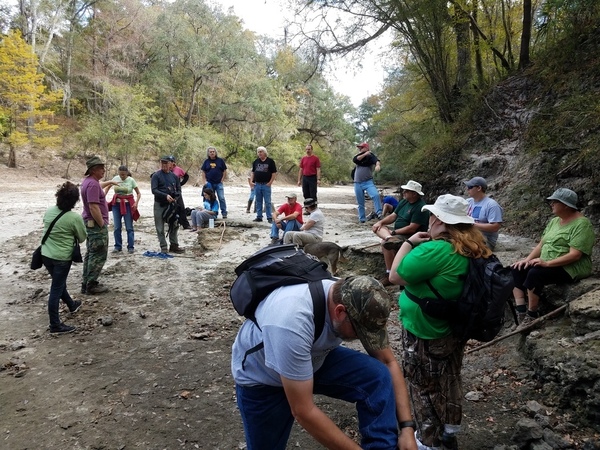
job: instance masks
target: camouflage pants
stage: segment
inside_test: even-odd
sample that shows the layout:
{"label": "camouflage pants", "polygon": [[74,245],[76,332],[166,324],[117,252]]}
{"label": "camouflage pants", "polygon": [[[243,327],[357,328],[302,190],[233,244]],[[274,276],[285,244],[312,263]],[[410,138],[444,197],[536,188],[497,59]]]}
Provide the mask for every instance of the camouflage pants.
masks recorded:
{"label": "camouflage pants", "polygon": [[462,417],[462,388],[461,371],[465,342],[460,341],[451,335],[443,338],[432,340],[426,340],[418,338],[404,329],[402,333],[403,353],[403,368],[408,388],[414,415],[417,426],[416,435],[420,442],[429,447],[441,447],[440,439],[444,430],[444,425],[460,425]]}
{"label": "camouflage pants", "polygon": [[82,285],[87,286],[89,283],[96,284],[102,269],[107,259],[109,241],[108,234],[108,230],[107,226],[101,227],[97,225],[92,228],[86,228],[87,234],[87,239],[86,243],[87,249],[83,264],[83,268]]}

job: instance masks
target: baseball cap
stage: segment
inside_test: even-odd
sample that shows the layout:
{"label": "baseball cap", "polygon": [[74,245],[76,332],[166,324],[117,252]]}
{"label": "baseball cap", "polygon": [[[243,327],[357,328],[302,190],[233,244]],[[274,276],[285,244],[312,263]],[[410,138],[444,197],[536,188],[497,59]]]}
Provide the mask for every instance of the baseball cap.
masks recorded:
{"label": "baseball cap", "polygon": [[86,165],[87,169],[84,175],[86,176],[89,175],[90,171],[91,168],[98,165],[105,165],[104,161],[98,156],[96,155],[86,160]]}
{"label": "baseball cap", "polygon": [[474,177],[468,181],[464,182],[467,187],[478,186],[482,187],[486,191],[488,186],[485,179],[481,177]]}
{"label": "baseball cap", "polygon": [[163,156],[160,159],[161,163],[162,161],[169,162],[174,162],[171,156],[167,155]]}
{"label": "baseball cap", "polygon": [[469,203],[463,198],[449,194],[445,194],[438,197],[433,205],[426,205],[422,207],[422,211],[428,210],[444,223],[449,224],[457,224],[461,223],[466,224],[474,224],[474,219],[468,215],[468,211]]}
{"label": "baseball cap", "polygon": [[578,199],[578,195],[573,191],[569,189],[565,188],[560,188],[556,190],[550,197],[546,197],[548,201],[552,200],[556,200],[574,209],[578,210],[577,205]]}
{"label": "baseball cap", "polygon": [[297,195],[295,193],[291,193],[287,195],[286,194],[286,198],[297,198]]}
{"label": "baseball cap", "polygon": [[366,142],[364,142],[359,144],[358,143],[357,148],[366,148],[368,151],[369,149],[370,148],[368,143]]}
{"label": "baseball cap", "polygon": [[369,276],[348,277],[341,288],[341,303],[346,307],[346,311],[357,335],[366,350],[381,350],[389,347],[389,341],[386,326],[390,311],[391,297],[380,282]]}

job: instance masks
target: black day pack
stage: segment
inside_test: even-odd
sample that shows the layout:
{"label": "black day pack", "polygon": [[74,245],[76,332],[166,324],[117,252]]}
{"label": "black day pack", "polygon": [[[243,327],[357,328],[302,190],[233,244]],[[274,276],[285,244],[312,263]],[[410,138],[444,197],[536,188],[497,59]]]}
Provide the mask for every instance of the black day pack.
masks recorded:
{"label": "black day pack", "polygon": [[[325,305],[323,290],[318,282],[325,279],[333,279],[332,275],[327,271],[327,265],[301,250],[292,244],[267,247],[260,250],[246,260],[234,270],[238,277],[234,282],[230,290],[230,297],[234,307],[239,314],[255,321],[254,313],[259,303],[263,300],[274,290],[280,287],[299,284],[308,283],[315,308],[315,341],[323,330],[324,318],[324,309],[322,314],[323,319],[317,320],[323,305]],[[316,285],[320,289],[313,289]]]}
{"label": "black day pack", "polygon": [[489,342],[495,338],[504,325],[506,305],[510,306],[516,324],[516,314],[510,299],[514,285],[511,269],[503,266],[494,254],[487,258],[469,258],[469,267],[465,278],[463,290],[459,299],[455,302],[445,300],[435,288],[427,281],[429,287],[437,298],[430,298],[420,299],[406,291],[407,296],[421,307],[425,313],[433,317],[449,321],[454,335],[464,340],[473,339],[484,342]]}

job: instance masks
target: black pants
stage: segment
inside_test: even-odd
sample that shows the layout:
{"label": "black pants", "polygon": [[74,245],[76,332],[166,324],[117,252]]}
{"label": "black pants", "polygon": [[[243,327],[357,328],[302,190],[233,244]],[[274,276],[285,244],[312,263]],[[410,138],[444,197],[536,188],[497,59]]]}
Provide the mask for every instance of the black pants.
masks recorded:
{"label": "black pants", "polygon": [[512,272],[515,284],[515,287],[525,292],[528,290],[532,290],[537,296],[541,295],[544,286],[551,284],[562,284],[571,283],[574,281],[568,273],[562,267],[548,268],[533,266],[521,270],[513,269]]}
{"label": "black pants", "polygon": [[176,200],[178,207],[178,213],[179,217],[178,221],[181,226],[185,229],[187,229],[191,227],[187,218],[185,208],[184,202],[182,196],[180,195]]}
{"label": "black pants", "polygon": [[304,199],[311,198],[317,201],[317,175],[307,176],[303,175],[302,180],[302,187],[303,195]]}

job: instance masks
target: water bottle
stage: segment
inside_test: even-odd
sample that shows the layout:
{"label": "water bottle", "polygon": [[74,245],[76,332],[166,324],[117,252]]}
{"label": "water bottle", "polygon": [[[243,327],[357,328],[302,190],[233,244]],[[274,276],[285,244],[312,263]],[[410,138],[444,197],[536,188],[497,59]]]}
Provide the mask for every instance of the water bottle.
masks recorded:
{"label": "water bottle", "polygon": [[214,228],[214,220],[215,219],[211,218],[209,220],[209,228]]}

